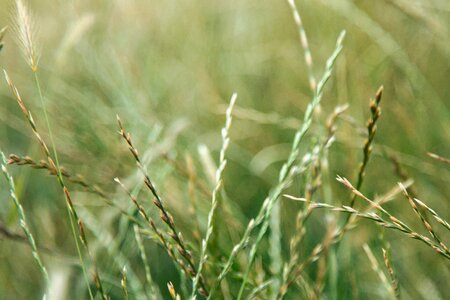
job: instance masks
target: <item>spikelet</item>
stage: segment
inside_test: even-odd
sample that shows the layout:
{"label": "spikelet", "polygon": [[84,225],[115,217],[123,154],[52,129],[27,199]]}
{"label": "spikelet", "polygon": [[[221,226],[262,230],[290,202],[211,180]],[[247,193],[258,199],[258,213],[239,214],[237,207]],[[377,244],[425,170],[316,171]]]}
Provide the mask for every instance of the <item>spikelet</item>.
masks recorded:
{"label": "spikelet", "polygon": [[36,49],[36,37],[37,33],[36,28],[33,17],[30,12],[26,5],[20,0],[16,0],[16,13],[14,21],[14,30],[17,35],[19,44],[25,58],[27,62],[31,68],[34,73],[38,70],[39,55]]}

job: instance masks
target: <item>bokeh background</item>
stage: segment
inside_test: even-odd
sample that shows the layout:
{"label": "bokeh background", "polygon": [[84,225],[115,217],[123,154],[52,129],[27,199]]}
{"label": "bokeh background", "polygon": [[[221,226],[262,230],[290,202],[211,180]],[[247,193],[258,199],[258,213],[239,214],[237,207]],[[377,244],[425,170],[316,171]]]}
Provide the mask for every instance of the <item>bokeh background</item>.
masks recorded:
{"label": "bokeh background", "polygon": [[[84,175],[87,181],[100,186],[119,206],[132,208],[130,201],[113,181],[114,177],[124,178],[128,186],[139,188],[140,181],[136,167],[117,131],[116,118],[119,114],[149,166],[150,171],[187,239],[196,247],[191,215],[186,212],[192,201],[187,178],[177,171],[175,162],[183,166],[192,158],[196,176],[210,189],[212,185],[198,149],[200,145],[206,145],[216,163],[221,144],[220,129],[223,125],[225,108],[233,92],[238,93],[224,182],[224,190],[236,213],[236,221],[243,226],[257,213],[266,194],[276,182],[279,168],[289,152],[292,138],[311,96],[303,52],[290,8],[286,1],[147,1],[125,0],[101,1],[40,1],[26,1],[34,15],[39,32],[37,46],[40,51],[39,73],[61,162],[69,171]],[[324,130],[321,126],[336,106],[348,103],[350,107],[339,122],[335,143],[330,150],[330,186],[335,204],[348,203],[349,193],[333,179],[338,174],[355,181],[365,137],[365,124],[369,114],[369,99],[382,84],[385,90],[377,135],[363,190],[370,197],[387,193],[399,180],[390,157],[395,157],[412,179],[420,198],[449,219],[450,167],[425,155],[428,151],[450,157],[450,3],[444,0],[359,0],[303,1],[296,1],[309,39],[316,77],[320,76],[341,30],[347,30],[344,46],[324,95],[321,110],[309,137]],[[338,252],[338,298],[375,299],[386,296],[361,246],[366,242],[378,250],[380,233],[391,243],[393,261],[405,299],[448,299],[449,263],[423,244],[393,232],[384,232],[374,224],[364,221],[359,228],[348,234]],[[44,171],[22,166],[11,166],[18,192],[37,242],[43,249],[44,260],[68,299],[82,299],[86,295],[66,217],[63,196],[55,180]],[[144,275],[132,234],[114,209],[105,205],[100,198],[71,184],[76,204],[89,229],[89,236],[113,296],[120,299],[120,262],[108,250],[117,247],[141,279]],[[27,244],[0,235],[0,299],[37,299],[45,289]],[[0,147],[6,154],[28,155],[37,161],[45,158],[3,78],[0,82]],[[32,72],[20,52],[13,29],[4,38],[5,45],[0,54],[0,64],[13,79],[46,139],[46,128]],[[166,294],[164,286],[170,280],[179,286],[180,280],[170,259],[151,240],[145,240],[153,276]],[[6,181],[0,180],[0,220],[10,231],[20,233],[16,211],[9,198]],[[282,199],[283,254],[288,255],[288,241],[293,232],[296,210],[303,206]],[[305,253],[321,240],[326,229],[326,217],[336,214],[314,213],[305,243]],[[404,197],[399,196],[387,207],[396,215],[425,233]],[[12,24],[14,1],[0,0],[0,27]],[[208,209],[206,196],[197,191],[199,206],[196,215],[203,229]],[[299,177],[289,192],[298,196],[303,195],[305,178]],[[306,141],[302,153],[311,147]],[[232,248],[223,244],[224,252]]]}

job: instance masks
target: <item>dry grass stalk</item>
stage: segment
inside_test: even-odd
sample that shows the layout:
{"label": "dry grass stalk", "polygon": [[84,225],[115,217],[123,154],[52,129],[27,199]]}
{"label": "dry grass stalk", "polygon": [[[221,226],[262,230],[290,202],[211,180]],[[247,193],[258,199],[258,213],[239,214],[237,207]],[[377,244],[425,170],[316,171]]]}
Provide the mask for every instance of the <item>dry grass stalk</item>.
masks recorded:
{"label": "dry grass stalk", "polygon": [[178,259],[174,251],[172,246],[168,243],[166,238],[162,232],[157,228],[155,223],[146,212],[143,206],[138,203],[136,198],[125,186],[117,177],[113,180],[115,180],[127,194],[131,200],[138,210],[140,214],[149,225],[152,230],[158,238],[161,244],[175,263],[177,264],[184,273],[188,274],[187,268],[183,260]]}
{"label": "dry grass stalk", "polygon": [[450,230],[450,224],[445,220],[438,214],[432,209],[423,202],[421,200],[414,198],[414,202],[418,204],[423,208],[427,210],[433,217],[434,219],[448,230]]}
{"label": "dry grass stalk", "polygon": [[[150,191],[154,198],[153,203],[159,210],[161,219],[170,229],[169,235],[176,244],[179,254],[184,258],[187,263],[186,267],[187,273],[191,278],[195,278],[197,275],[197,270],[191,253],[188,249],[182,237],[180,232],[177,231],[173,218],[167,210],[164,204],[140,159],[137,149],[133,145],[130,134],[126,132],[118,115],[117,118],[118,124],[120,131],[119,133],[127,144],[129,149],[133,156],[140,170],[144,176],[144,182],[146,186]],[[203,296],[207,297],[208,294],[202,275],[199,280],[199,287],[198,292]]]}
{"label": "dry grass stalk", "polygon": [[450,253],[448,247],[444,244],[435,231],[432,226],[428,221],[426,218],[418,208],[415,201],[413,199],[409,194],[406,188],[400,183],[399,184],[400,188],[402,188],[403,192],[409,203],[418,217],[419,217],[425,228],[429,233],[432,238],[445,250],[449,253]]}
{"label": "dry grass stalk", "polygon": [[78,223],[78,229],[79,237],[87,252],[94,264],[94,281],[103,299],[108,299],[107,295],[104,293],[100,277],[99,277],[96,265],[94,260],[90,253],[83,227],[83,224],[74,208],[70,193],[64,182],[61,172],[51,157],[49,149],[39,133],[30,111],[26,107],[16,87],[12,82],[6,71],[4,70],[5,77],[18,104],[25,116],[44,153],[47,158],[47,161],[57,176],[58,182],[64,194],[68,211],[70,224],[79,256],[81,265],[83,270],[91,299],[93,299],[93,295],[90,287],[89,282],[85,268],[85,263],[79,248],[78,239],[77,239],[73,222]]}
{"label": "dry grass stalk", "polygon": [[443,162],[447,164],[450,164],[450,159],[448,158],[443,157],[434,153],[428,152],[427,151],[427,155],[432,158],[439,161]]}
{"label": "dry grass stalk", "polygon": [[[47,169],[50,175],[57,176],[56,170],[44,160],[40,160],[39,163],[29,156],[21,156],[14,154],[10,154],[8,158],[8,164],[24,165],[28,165],[32,168],[37,169]],[[60,166],[61,175],[71,182],[79,185],[85,188],[85,190],[91,193],[96,194],[103,198],[109,198],[106,194],[101,188],[96,185],[90,185],[86,180],[83,175],[79,174],[72,175],[72,173],[62,166]]]}
{"label": "dry grass stalk", "polygon": [[[368,135],[363,148],[363,160],[360,165],[358,173],[356,188],[358,190],[360,189],[363,183],[365,172],[370,156],[372,149],[372,143],[374,139],[377,129],[376,123],[379,118],[381,114],[380,102],[382,97],[383,91],[383,86],[381,86],[375,94],[375,98],[370,100],[370,107],[371,115],[367,123],[367,131]],[[354,206],[356,195],[353,195],[350,205],[352,207]]]}
{"label": "dry grass stalk", "polygon": [[395,297],[397,300],[401,299],[400,289],[398,279],[395,273],[390,260],[390,256],[388,250],[382,248],[384,262],[389,274],[391,286],[394,292]]}
{"label": "dry grass stalk", "polygon": [[432,248],[437,252],[448,259],[450,259],[450,253],[447,248],[435,243],[425,236],[421,235],[414,231],[407,225],[392,215],[381,206],[380,204],[373,201],[368,198],[354,187],[347,179],[338,176],[337,180],[343,184],[353,192],[354,194],[368,202],[371,206],[387,216],[392,223],[387,226],[386,227],[398,230],[408,235],[408,237],[419,240],[426,244]]}
{"label": "dry grass stalk", "polygon": [[[135,223],[139,223],[139,221],[132,215],[118,205],[113,201],[110,198],[100,187],[96,185],[92,185],[88,183],[83,175],[79,174],[72,175],[72,173],[64,167],[60,166],[59,168],[61,175],[69,181],[75,184],[82,186],[86,191],[100,196],[102,200],[108,205],[113,207],[117,209],[130,220]],[[38,162],[34,160],[29,156],[24,156],[22,157],[15,154],[10,154],[7,163],[21,166],[23,165],[27,165],[35,169],[43,169],[48,170],[49,174],[53,176],[59,176],[55,169],[44,160],[41,160]]]}
{"label": "dry grass stalk", "polygon": [[[422,241],[433,249],[438,253],[450,260],[450,255],[443,249],[426,237],[419,234],[413,231],[396,218],[391,216],[390,220],[385,220],[377,214],[370,212],[371,209],[376,208],[380,208],[384,211],[381,205],[384,201],[388,201],[392,195],[387,198],[383,196],[380,201],[375,202],[369,199],[359,192],[357,192],[358,196],[362,197],[372,205],[368,207],[363,211],[359,211],[349,206],[335,206],[325,203],[311,202],[311,209],[325,208],[333,211],[345,213],[354,216],[346,225],[340,228],[336,229],[330,237],[326,238],[323,242],[316,245],[307,258],[301,263],[296,265],[294,270],[290,279],[281,286],[276,299],[282,299],[291,285],[298,280],[302,278],[301,274],[308,265],[316,261],[325,253],[327,248],[340,242],[347,231],[351,230],[355,225],[358,219],[354,217],[362,218],[374,221],[377,224],[386,228],[398,230],[406,234],[408,237]],[[354,187],[345,179],[338,177],[338,180],[353,191]],[[306,202],[306,198],[300,198],[284,195],[284,196],[294,200]]]}

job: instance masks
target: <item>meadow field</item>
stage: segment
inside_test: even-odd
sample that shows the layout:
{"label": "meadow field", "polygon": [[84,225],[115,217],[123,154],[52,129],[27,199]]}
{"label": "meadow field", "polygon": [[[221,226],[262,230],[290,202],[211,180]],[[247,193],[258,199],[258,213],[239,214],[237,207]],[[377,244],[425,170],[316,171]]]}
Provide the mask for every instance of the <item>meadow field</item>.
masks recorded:
{"label": "meadow field", "polygon": [[449,299],[450,263],[450,3],[445,0],[414,0],[156,1],[119,0],[99,1],[0,0],[0,142],[2,174],[0,178],[0,299],[416,299]]}

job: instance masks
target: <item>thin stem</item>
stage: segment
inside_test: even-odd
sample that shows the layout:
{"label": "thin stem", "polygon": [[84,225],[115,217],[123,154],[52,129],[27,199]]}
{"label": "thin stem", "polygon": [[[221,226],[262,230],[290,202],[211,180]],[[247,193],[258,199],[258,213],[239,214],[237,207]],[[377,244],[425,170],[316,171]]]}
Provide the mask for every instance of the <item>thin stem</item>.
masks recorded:
{"label": "thin stem", "polygon": [[154,284],[151,276],[150,269],[148,261],[142,239],[139,231],[139,227],[135,224],[133,227],[137,244],[138,244],[138,247],[144,267],[146,280],[149,288],[149,292],[152,300],[155,296],[155,292],[153,286]]}
{"label": "thin stem", "polygon": [[14,180],[12,176],[8,173],[7,166],[6,157],[2,151],[0,151],[1,157],[1,165],[2,171],[9,185],[9,190],[10,196],[14,203],[16,207],[19,217],[19,224],[22,229],[23,230],[32,249],[32,254],[44,278],[47,288],[49,287],[49,278],[48,273],[41,259],[36,245],[35,240],[28,226],[26,219],[25,213],[21,204],[16,194]]}
{"label": "thin stem", "polygon": [[[36,125],[30,111],[26,107],[17,89],[7,74],[6,70],[3,70],[5,75],[6,80],[18,104],[32,129],[33,132],[46,156],[49,163],[58,175],[58,181],[60,185],[64,192],[66,203],[67,212],[69,216],[69,222],[70,220],[72,234],[76,245],[77,251],[83,272],[89,292],[90,298],[93,300],[94,298],[90,286],[83,258],[78,242],[73,222],[74,222],[73,218],[78,219],[72,203],[69,192],[65,185],[58,167],[55,164],[51,156],[48,148],[45,142],[42,138],[40,134],[38,133]],[[43,98],[42,93],[37,74],[35,73],[36,84],[39,92],[40,100],[44,110],[45,115],[46,113],[45,106],[45,102]],[[47,116],[47,125],[49,125],[48,118]],[[57,152],[54,150],[55,154]]]}

